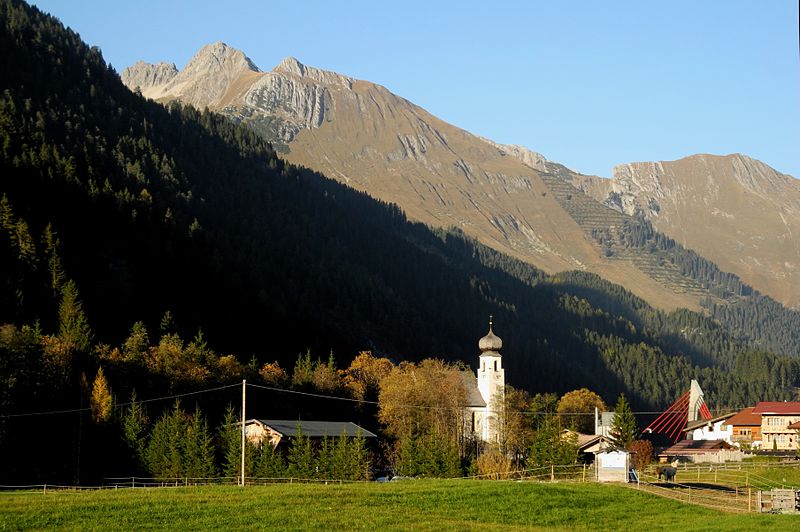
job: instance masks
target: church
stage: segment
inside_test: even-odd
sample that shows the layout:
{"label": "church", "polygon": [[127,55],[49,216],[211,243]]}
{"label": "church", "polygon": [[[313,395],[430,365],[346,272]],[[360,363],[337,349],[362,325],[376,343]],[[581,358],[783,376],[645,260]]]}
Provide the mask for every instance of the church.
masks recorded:
{"label": "church", "polygon": [[473,376],[471,372],[464,372],[464,379],[468,392],[468,400],[467,409],[471,416],[472,431],[477,439],[486,444],[498,444],[500,439],[500,427],[502,410],[504,402],[505,378],[500,351],[502,347],[502,340],[492,331],[492,320],[490,316],[488,334],[481,338],[478,343],[480,354],[477,375]]}

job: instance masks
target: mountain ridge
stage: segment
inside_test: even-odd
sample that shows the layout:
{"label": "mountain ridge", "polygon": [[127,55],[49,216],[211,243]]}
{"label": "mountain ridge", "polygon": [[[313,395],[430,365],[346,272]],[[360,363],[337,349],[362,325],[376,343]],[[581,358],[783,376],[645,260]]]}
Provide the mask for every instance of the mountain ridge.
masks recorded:
{"label": "mountain ridge", "polygon": [[[382,86],[306,65],[289,56],[269,72],[244,72],[230,83],[223,99],[204,101],[212,109],[250,126],[275,145],[290,162],[314,169],[385,201],[398,203],[410,217],[435,227],[457,227],[496,249],[530,262],[550,273],[572,269],[593,271],[615,282],[626,283],[639,295],[662,308],[699,308],[696,294],[685,291],[683,282],[655,278],[633,261],[609,261],[600,242],[565,211],[565,198],[583,193],[600,203],[629,215],[635,212],[608,199],[609,182],[597,176],[585,176],[524,147],[499,144],[452,126]],[[722,265],[766,293],[791,304],[796,296],[779,281],[780,270],[770,280],[753,274],[753,268],[722,260]],[[576,191],[561,195],[560,205],[543,178],[548,173],[576,187]],[[184,98],[183,87],[175,83],[159,100],[178,99],[191,102],[193,92]],[[668,231],[668,235],[692,248],[705,242],[689,242]],[[710,257],[718,263],[723,258],[719,253]],[[747,163],[740,173],[747,174]]]}

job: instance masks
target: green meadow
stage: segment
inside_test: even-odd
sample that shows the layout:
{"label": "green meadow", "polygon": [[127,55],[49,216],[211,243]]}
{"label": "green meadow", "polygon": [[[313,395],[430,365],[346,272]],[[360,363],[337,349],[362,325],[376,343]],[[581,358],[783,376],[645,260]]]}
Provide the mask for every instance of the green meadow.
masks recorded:
{"label": "green meadow", "polygon": [[725,513],[669,500],[627,487],[616,485],[455,480],[410,480],[396,483],[318,484],[280,484],[261,486],[218,486],[126,489],[90,491],[0,492],[0,528],[13,530],[60,529],[203,529],[207,528],[304,530],[308,529],[471,530],[528,530],[541,528],[571,530],[753,530],[757,528],[773,530],[800,530],[800,516]]}

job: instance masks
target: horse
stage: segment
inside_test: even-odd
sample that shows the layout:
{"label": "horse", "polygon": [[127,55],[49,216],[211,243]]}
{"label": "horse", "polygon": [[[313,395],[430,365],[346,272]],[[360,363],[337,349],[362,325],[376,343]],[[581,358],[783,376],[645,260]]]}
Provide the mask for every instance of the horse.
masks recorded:
{"label": "horse", "polygon": [[673,482],[675,478],[677,472],[677,468],[670,466],[658,466],[657,468],[658,480],[660,481],[663,474],[665,482]]}

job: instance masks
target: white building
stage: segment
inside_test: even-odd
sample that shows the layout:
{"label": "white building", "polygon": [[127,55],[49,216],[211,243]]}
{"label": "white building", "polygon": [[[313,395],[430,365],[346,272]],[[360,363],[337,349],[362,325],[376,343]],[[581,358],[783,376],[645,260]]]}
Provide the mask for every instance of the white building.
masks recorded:
{"label": "white building", "polygon": [[729,444],[733,444],[733,426],[724,423],[736,413],[734,412],[706,420],[700,420],[689,422],[683,431],[686,435],[686,439],[693,440],[722,440]]}
{"label": "white building", "polygon": [[472,429],[477,438],[485,443],[498,443],[500,435],[500,425],[504,400],[505,378],[500,351],[502,347],[502,340],[492,332],[492,321],[490,317],[488,334],[479,340],[478,345],[480,351],[479,364],[477,372],[477,395],[474,391],[475,380],[468,375],[473,384],[470,388],[468,409],[472,417]]}

